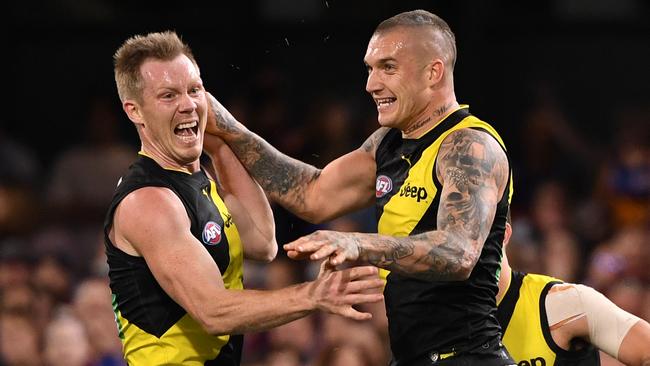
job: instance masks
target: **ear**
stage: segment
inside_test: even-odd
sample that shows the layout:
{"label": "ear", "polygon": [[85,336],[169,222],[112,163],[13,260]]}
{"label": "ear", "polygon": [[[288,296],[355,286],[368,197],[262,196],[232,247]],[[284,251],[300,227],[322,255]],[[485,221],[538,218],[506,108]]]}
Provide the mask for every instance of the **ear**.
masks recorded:
{"label": "ear", "polygon": [[444,62],[440,59],[434,59],[428,66],[428,78],[430,85],[434,85],[438,83],[443,79],[445,68]]}
{"label": "ear", "polygon": [[503,245],[504,247],[508,244],[510,239],[512,235],[512,227],[510,223],[506,222],[506,224],[504,234]]}
{"label": "ear", "polygon": [[144,124],[144,121],[142,115],[141,109],[138,103],[133,100],[125,100],[122,105],[123,109],[127,115],[130,120],[135,124]]}

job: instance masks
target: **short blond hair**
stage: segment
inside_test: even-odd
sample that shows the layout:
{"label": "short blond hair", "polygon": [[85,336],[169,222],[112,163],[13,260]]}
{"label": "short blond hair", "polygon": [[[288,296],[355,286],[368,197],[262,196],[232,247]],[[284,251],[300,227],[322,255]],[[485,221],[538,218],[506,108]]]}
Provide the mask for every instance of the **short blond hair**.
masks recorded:
{"label": "short blond hair", "polygon": [[381,22],[376,28],[374,33],[377,34],[398,27],[429,27],[435,31],[439,37],[440,42],[436,42],[448,67],[454,68],[457,55],[456,40],[453,32],[445,20],[434,14],[425,10],[419,9],[417,10],[403,12],[396,15]]}
{"label": "short blond hair", "polygon": [[198,69],[198,66],[190,48],[174,31],[165,31],[163,32],[157,32],[144,35],[135,35],[126,40],[113,56],[114,66],[114,73],[118,94],[121,101],[128,99],[135,99],[141,102],[143,86],[143,82],[140,67],[146,60],[151,59],[170,61],[182,54],[188,57]]}

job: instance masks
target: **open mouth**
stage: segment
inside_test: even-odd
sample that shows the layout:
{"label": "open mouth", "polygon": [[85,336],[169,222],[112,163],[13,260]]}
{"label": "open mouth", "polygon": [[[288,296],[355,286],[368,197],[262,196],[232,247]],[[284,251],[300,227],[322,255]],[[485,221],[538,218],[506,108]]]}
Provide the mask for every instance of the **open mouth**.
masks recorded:
{"label": "open mouth", "polygon": [[180,124],[174,129],[174,133],[178,136],[183,138],[194,137],[198,135],[198,122],[196,121],[190,121],[192,122],[188,122]]}
{"label": "open mouth", "polygon": [[396,101],[396,98],[394,97],[389,97],[385,98],[379,98],[375,99],[378,109],[385,109]]}

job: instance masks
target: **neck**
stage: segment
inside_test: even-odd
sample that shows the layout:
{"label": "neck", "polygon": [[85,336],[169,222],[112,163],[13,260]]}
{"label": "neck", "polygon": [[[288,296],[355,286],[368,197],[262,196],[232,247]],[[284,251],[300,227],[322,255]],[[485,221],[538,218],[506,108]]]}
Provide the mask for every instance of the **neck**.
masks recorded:
{"label": "neck", "polygon": [[402,137],[408,139],[414,139],[418,138],[441,122],[446,117],[455,110],[459,108],[459,105],[453,96],[440,103],[432,104],[428,107],[422,117],[411,124],[402,130]]}
{"label": "neck", "polygon": [[192,174],[200,170],[200,162],[198,159],[190,164],[182,165],[172,159],[165,157],[165,155],[152,153],[151,151],[147,151],[143,146],[138,154],[143,155],[153,160],[160,166],[164,169],[178,171],[190,174]]}

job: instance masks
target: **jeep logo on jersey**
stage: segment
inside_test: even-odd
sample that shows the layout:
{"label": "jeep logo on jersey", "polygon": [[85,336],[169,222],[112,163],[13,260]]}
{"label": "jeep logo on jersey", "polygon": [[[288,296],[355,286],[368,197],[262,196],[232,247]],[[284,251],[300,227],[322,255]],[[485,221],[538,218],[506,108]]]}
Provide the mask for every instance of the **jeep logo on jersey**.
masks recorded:
{"label": "jeep logo on jersey", "polygon": [[376,198],[380,198],[384,196],[388,193],[392,191],[393,185],[392,180],[388,177],[384,175],[381,175],[377,177],[376,182]]}
{"label": "jeep logo on jersey", "polygon": [[417,202],[424,200],[428,197],[428,193],[424,187],[412,186],[408,183],[400,189],[400,197],[405,197],[417,199]]}
{"label": "jeep logo on jersey", "polygon": [[537,357],[529,361],[527,360],[523,360],[518,363],[518,366],[546,366],[547,364],[545,359],[541,357]]}
{"label": "jeep logo on jersey", "polygon": [[216,222],[210,221],[205,225],[202,236],[203,242],[207,245],[215,245],[219,243],[221,239],[222,228]]}

